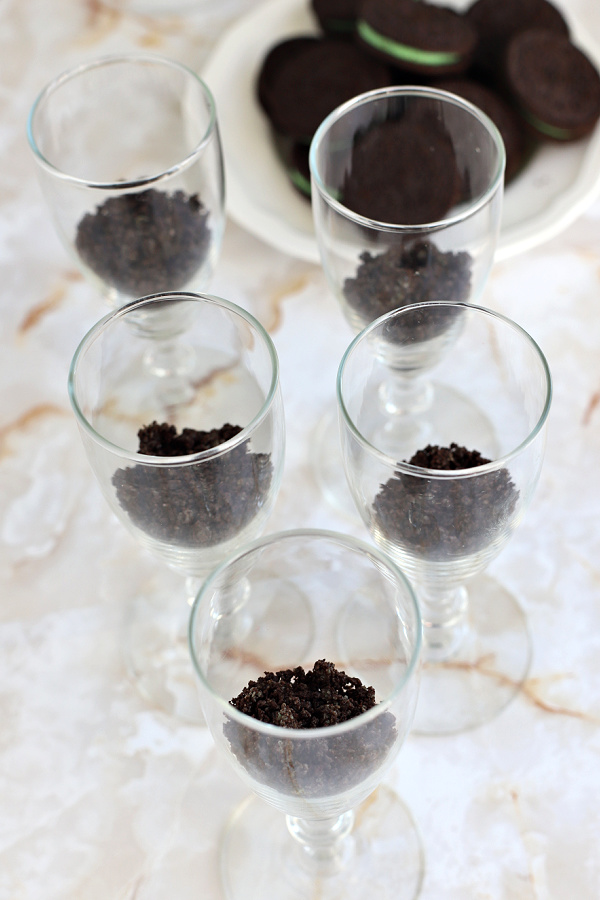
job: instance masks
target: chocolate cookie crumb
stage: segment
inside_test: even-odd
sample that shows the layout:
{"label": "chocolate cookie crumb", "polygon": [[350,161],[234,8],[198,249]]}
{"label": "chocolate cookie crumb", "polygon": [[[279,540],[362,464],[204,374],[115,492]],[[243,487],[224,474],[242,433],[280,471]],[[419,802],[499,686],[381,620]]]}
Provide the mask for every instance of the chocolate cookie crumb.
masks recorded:
{"label": "chocolate cookie crumb", "polygon": [[[240,763],[254,778],[284,793],[307,797],[318,797],[337,793],[350,788],[367,778],[382,764],[394,743],[397,735],[394,716],[387,711],[349,731],[329,736],[326,729],[322,737],[306,740],[267,735],[229,719],[223,728],[233,753]],[[312,670],[306,671],[301,667],[268,673],[251,682],[230,703],[238,710],[262,722],[288,729],[314,729],[338,724],[358,716],[376,705],[374,688],[365,686],[359,678],[351,677],[326,660],[318,660]]]}
{"label": "chocolate cookie crumb", "polygon": [[[382,315],[405,305],[429,301],[440,301],[467,302],[470,294],[472,258],[468,252],[442,252],[430,241],[412,240],[393,245],[383,253],[376,256],[367,251],[361,254],[355,276],[344,281],[343,294],[348,304],[360,317],[363,322],[370,322]],[[448,309],[444,310],[437,309],[429,314],[424,310],[417,325],[417,317],[410,316],[411,338],[415,340],[425,340],[442,332],[457,314],[457,310]],[[398,323],[399,330],[405,327],[406,323]]]}
{"label": "chocolate cookie crumb", "polygon": [[210,247],[210,230],[207,222],[208,214],[197,194],[189,195],[180,190],[170,194],[151,189],[142,192],[111,197],[96,208],[95,212],[84,215],[78,225],[75,246],[84,264],[111,287],[125,294],[136,297],[159,292],[177,290],[185,286],[205,261]]}
{"label": "chocolate cookie crumb", "polygon": [[142,427],[138,432],[139,443],[138,452],[142,454],[169,457],[195,454],[218,446],[228,441],[241,431],[240,427],[226,423],[220,428],[209,431],[201,431],[190,428],[185,428],[178,434],[175,426],[154,421],[150,425]]}
{"label": "chocolate cookie crumb", "polygon": [[[155,539],[183,546],[201,548],[219,543],[235,535],[256,515],[262,505],[271,483],[272,467],[269,454],[250,452],[247,440],[223,454],[188,465],[171,467],[138,465],[115,471],[112,481],[120,504],[136,527]],[[139,454],[167,457],[195,454],[219,446],[237,435],[243,428],[228,423],[217,429],[201,431],[185,427],[179,435],[174,425],[154,422],[138,431]]]}
{"label": "chocolate cookie crumb", "polygon": [[307,672],[301,667],[280,671],[276,673],[268,672],[256,681],[252,681],[231,703],[240,711],[261,721],[289,728],[314,728],[332,725],[348,720],[375,706],[375,688],[364,686],[360,679],[348,676],[344,671],[338,671],[333,664],[324,660],[318,660],[312,669]]}
{"label": "chocolate cookie crumb", "polygon": [[[400,545],[408,551],[433,560],[444,561],[475,552],[488,545],[507,524],[515,509],[519,493],[505,468],[471,478],[443,479],[420,477],[398,472],[381,487],[373,503],[373,516],[377,528],[387,540]],[[454,443],[447,447],[429,445],[413,454],[408,464],[428,469],[457,470],[478,467],[490,462],[477,451],[467,449]]]}

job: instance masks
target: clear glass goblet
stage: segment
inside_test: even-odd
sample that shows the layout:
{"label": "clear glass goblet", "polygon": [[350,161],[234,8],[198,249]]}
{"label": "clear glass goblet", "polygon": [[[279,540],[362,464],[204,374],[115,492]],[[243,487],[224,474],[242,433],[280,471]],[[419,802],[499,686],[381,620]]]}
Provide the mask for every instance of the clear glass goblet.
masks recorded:
{"label": "clear glass goblet", "polygon": [[[193,720],[199,709],[187,647],[186,631],[189,608],[201,580],[218,563],[239,546],[261,534],[272,509],[280,484],[284,456],[284,419],[276,351],[267,333],[250,314],[226,300],[205,294],[167,293],[145,297],[107,315],[88,332],[75,352],[69,375],[69,394],[89,462],[111,509],[140,545],[173,570],[186,577],[186,590],[139,597],[132,606],[125,647],[131,674],[143,694],[162,709]],[[145,356],[159,354],[165,344],[165,356],[180,360],[180,369],[169,366],[163,377],[149,372]],[[182,445],[172,442],[173,435],[182,438],[195,436],[200,442]],[[159,323],[160,336],[151,328],[155,318]],[[172,335],[166,336],[166,322],[172,323]]]}
{"label": "clear glass goblet", "polygon": [[[255,794],[234,813],[221,845],[221,868],[227,900],[305,900],[316,896],[324,900],[357,900],[372,897],[407,900],[418,895],[423,875],[422,847],[410,814],[394,792],[380,785],[410,728],[417,699],[421,625],[415,595],[404,575],[389,558],[375,548],[349,537],[329,531],[305,530],[272,534],[239,551],[208,577],[193,606],[189,630],[190,648],[205,717],[218,749]],[[292,727],[282,703],[277,712],[285,726],[244,713],[229,702],[267,673],[286,673],[296,679],[323,660],[343,673],[345,696],[352,697],[352,678],[375,690],[375,705],[352,718],[326,725],[332,693],[328,677],[317,692],[326,704],[316,727]],[[239,598],[239,585],[244,584],[243,601],[232,603],[232,596]]]}
{"label": "clear glass goblet", "polygon": [[63,244],[84,275],[114,308],[151,293],[185,290],[201,291],[207,289],[220,250],[225,222],[224,202],[225,188],[223,163],[215,104],[209,89],[194,72],[175,61],[152,56],[130,54],[101,58],[80,65],[60,75],[41,92],[32,107],[28,122],[28,139],[36,161],[41,188]]}
{"label": "clear glass goblet", "polygon": [[[316,131],[309,153],[315,231],[324,273],[348,323],[356,333],[383,314],[407,304],[431,301],[478,303],[492,264],[499,234],[504,182],[505,149],[497,128],[485,114],[469,102],[444,90],[415,86],[394,86],[362,94],[333,111]],[[427,376],[433,362],[430,345],[426,354],[413,358],[410,364],[391,368],[378,400],[390,415],[415,417],[425,410],[428,418],[443,415],[448,403],[442,385],[434,391]],[[315,473],[326,498],[343,509],[349,506],[340,460],[337,414],[333,408],[318,426],[313,455]],[[455,415],[473,416],[469,396],[452,399]]]}
{"label": "clear glass goblet", "polygon": [[[424,627],[424,673],[415,730],[425,733],[448,733],[473,727],[493,717],[517,694],[530,666],[531,646],[526,618],[515,598],[495,579],[481,574],[508,542],[530,504],[542,465],[547,418],[551,400],[551,377],[544,355],[533,339],[514,322],[481,306],[431,303],[404,307],[376,320],[354,339],[340,363],[337,386],[345,470],[353,499],[375,542],[399,564],[416,585]],[[447,387],[448,407],[444,419],[432,418],[426,436],[418,429],[400,435],[396,454],[385,424],[391,416],[376,401],[389,370],[384,349],[399,355],[426,341],[427,328],[437,331],[450,317],[461,326],[434,368],[435,383]],[[471,420],[453,417],[452,396],[469,395],[475,410],[485,411],[488,426],[477,413]]]}

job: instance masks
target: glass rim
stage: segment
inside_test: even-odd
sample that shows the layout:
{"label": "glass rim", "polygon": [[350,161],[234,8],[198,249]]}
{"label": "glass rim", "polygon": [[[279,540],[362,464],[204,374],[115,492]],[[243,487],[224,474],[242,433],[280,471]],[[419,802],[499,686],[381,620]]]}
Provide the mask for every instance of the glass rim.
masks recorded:
{"label": "glass rim", "polygon": [[[221,456],[246,441],[268,415],[278,394],[279,384],[279,362],[277,352],[273,342],[266,330],[252,314],[232,302],[211,294],[186,292],[164,292],[145,296],[108,313],[89,329],[76,348],[68,371],[68,396],[78,424],[92,439],[94,443],[122,458],[149,467],[184,467]],[[86,350],[117,320],[136,310],[155,303],[169,300],[206,302],[229,311],[245,321],[262,340],[269,353],[272,369],[271,384],[259,411],[236,435],[213,448],[190,454],[169,457],[142,454],[122,447],[108,440],[95,429],[84,414],[79,403],[75,386],[80,363]]]}
{"label": "glass rim", "polygon": [[[329,736],[333,737],[355,729],[358,724],[364,724],[378,717],[392,705],[410,679],[416,674],[420,660],[422,644],[422,619],[416,593],[406,574],[391,558],[378,548],[362,540],[335,530],[315,528],[303,528],[278,531],[259,538],[238,549],[214,569],[201,586],[193,602],[188,624],[188,645],[193,667],[204,688],[217,703],[223,713],[241,725],[268,736],[290,740],[317,740]],[[367,711],[341,723],[309,729],[294,729],[263,722],[238,710],[214,690],[204,675],[198,662],[194,644],[195,624],[206,595],[215,581],[228,566],[264,548],[270,544],[281,543],[298,538],[324,539],[370,556],[387,569],[405,589],[411,603],[415,625],[415,640],[407,667],[401,678],[386,698]]]}
{"label": "glass rim", "polygon": [[[312,182],[322,199],[341,216],[361,226],[393,234],[411,234],[428,233],[446,228],[460,223],[474,215],[488,204],[498,191],[503,189],[506,155],[505,145],[497,127],[487,115],[471,102],[449,91],[424,86],[396,85],[372,90],[359,95],[340,105],[323,120],[315,132],[309,148],[309,166]],[[498,151],[498,165],[489,186],[482,195],[455,214],[431,222],[412,224],[390,223],[369,218],[352,211],[333,196],[323,181],[317,163],[317,151],[326,134],[337,121],[350,112],[373,101],[395,96],[415,96],[444,101],[469,113],[484,126],[493,139]]]}
{"label": "glass rim", "polygon": [[[212,135],[217,129],[217,117],[215,100],[207,84],[189,67],[177,61],[157,55],[142,53],[127,53],[106,55],[92,60],[83,62],[64,71],[53,79],[40,91],[29,111],[26,128],[29,145],[38,163],[44,170],[65,181],[74,185],[100,190],[115,190],[124,191],[155,184],[172,176],[188,168],[204,150]],[[67,83],[72,81],[84,73],[100,68],[131,63],[162,67],[177,70],[197,83],[205,97],[209,112],[209,121],[203,137],[190,152],[179,162],[158,172],[130,180],[108,181],[96,181],[67,173],[53,163],[42,153],[35,135],[35,118],[45,101]]]}
{"label": "glass rim", "polygon": [[[336,380],[336,393],[338,408],[347,427],[355,439],[370,453],[387,466],[392,466],[400,473],[435,480],[460,480],[477,477],[503,468],[534,441],[544,426],[549,414],[552,398],[552,377],[546,357],[539,345],[525,329],[509,317],[483,306],[461,302],[445,301],[426,301],[407,305],[391,311],[377,318],[356,335],[345,351],[339,365]],[[474,311],[501,322],[522,336],[530,346],[539,360],[546,378],[546,394],[540,415],[526,437],[513,449],[499,458],[478,466],[462,469],[446,470],[434,469],[413,465],[407,462],[396,460],[380,450],[366,439],[355,425],[344,400],[342,383],[347,363],[358,345],[369,338],[372,333],[390,320],[398,318],[405,313],[422,309],[430,309],[434,307],[458,308]]]}

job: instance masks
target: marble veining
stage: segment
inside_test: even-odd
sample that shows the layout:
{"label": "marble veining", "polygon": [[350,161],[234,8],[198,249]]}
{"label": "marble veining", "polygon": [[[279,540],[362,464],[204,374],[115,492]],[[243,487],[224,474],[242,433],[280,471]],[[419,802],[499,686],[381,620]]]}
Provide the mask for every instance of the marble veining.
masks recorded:
{"label": "marble veining", "polygon": [[[0,900],[221,900],[217,851],[220,831],[246,790],[216,753],[206,730],[172,718],[147,703],[128,679],[119,641],[126,601],[152,583],[177,592],[182,582],[140,551],[108,510],[85,459],[66,393],[67,370],[78,340],[107,311],[58,243],[39,190],[25,135],[26,115],[37,92],[50,78],[78,61],[120,50],[154,50],[200,69],[218,35],[254,1],[201,2],[187,17],[133,15],[96,0],[5,0],[0,3],[0,342]],[[427,863],[422,900],[597,900],[600,896],[600,345],[600,200],[596,200],[562,236],[494,267],[482,302],[518,321],[542,345],[554,376],[554,394],[545,464],[534,502],[518,532],[489,570],[517,596],[527,614],[533,641],[532,671],[518,696],[497,719],[471,732],[441,739],[411,735],[386,780],[408,803],[422,836]],[[223,250],[211,290],[251,310],[271,333],[280,358],[288,434],[284,481],[268,530],[307,526],[330,527],[367,538],[360,520],[336,512],[321,499],[310,468],[311,433],[334,399],[337,365],[352,336],[318,267],[286,257],[228,221]],[[562,0],[561,6],[585,21],[600,41],[600,9],[594,0]],[[482,658],[478,670],[494,679],[493,662]]]}

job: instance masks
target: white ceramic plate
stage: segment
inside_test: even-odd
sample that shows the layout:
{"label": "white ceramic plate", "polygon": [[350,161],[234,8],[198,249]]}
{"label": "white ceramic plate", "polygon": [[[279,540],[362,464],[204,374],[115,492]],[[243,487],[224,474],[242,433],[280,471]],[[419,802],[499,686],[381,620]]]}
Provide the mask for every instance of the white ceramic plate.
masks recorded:
{"label": "white ceramic plate", "polygon": [[[234,23],[219,41],[201,74],[215,96],[224,152],[227,184],[227,210],[233,220],[275,248],[298,258],[317,263],[319,259],[309,202],[296,193],[279,161],[270,136],[268,123],[256,100],[255,87],[257,75],[266,53],[273,44],[289,36],[319,32],[308,0],[268,0]],[[600,195],[600,124],[589,138],[566,145],[543,145],[525,169],[506,189],[501,230],[496,259],[504,259],[534,247],[558,234],[579,216]],[[573,41],[600,67],[600,50],[583,28],[568,16]],[[456,9],[464,7],[472,0],[451,0]]]}

